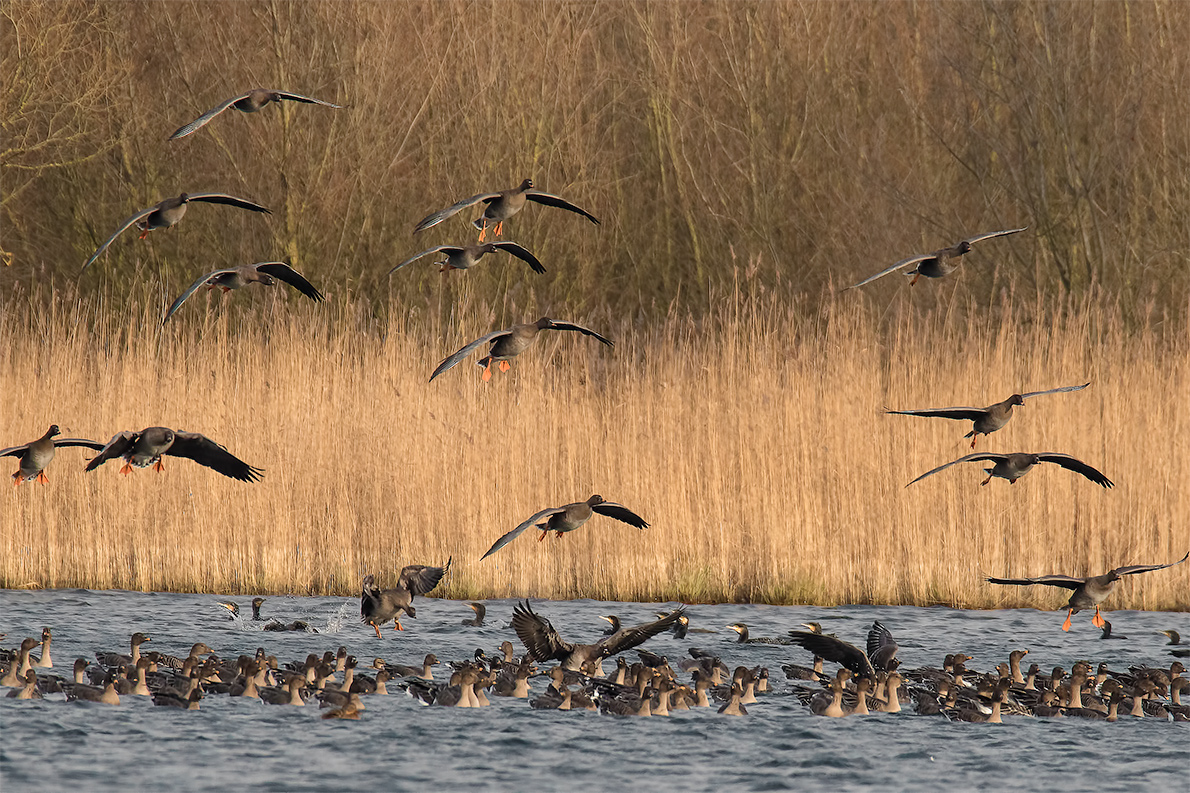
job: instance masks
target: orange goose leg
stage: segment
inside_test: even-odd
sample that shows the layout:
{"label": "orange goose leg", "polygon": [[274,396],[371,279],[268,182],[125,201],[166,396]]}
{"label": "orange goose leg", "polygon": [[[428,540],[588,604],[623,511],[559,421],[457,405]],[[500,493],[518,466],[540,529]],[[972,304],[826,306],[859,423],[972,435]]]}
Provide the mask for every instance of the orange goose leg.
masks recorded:
{"label": "orange goose leg", "polygon": [[44,471],[39,471],[37,476],[34,481],[40,482],[44,484],[48,484],[49,482],[48,478],[45,476]]}
{"label": "orange goose leg", "polygon": [[159,472],[164,472],[164,467],[162,462],[159,458],[153,467],[153,469]]}
{"label": "orange goose leg", "polygon": [[502,227],[503,223],[501,220],[495,227],[493,231],[493,237],[500,237],[502,234]]}
{"label": "orange goose leg", "polygon": [[509,371],[511,367],[510,363],[506,360],[501,360],[499,363],[499,369],[501,372],[505,372]]}
{"label": "orange goose leg", "polygon": [[16,487],[20,485],[22,481],[21,473],[19,469],[17,472],[12,475],[13,482],[13,486]]}
{"label": "orange goose leg", "polygon": [[481,379],[485,382],[490,381],[492,375],[491,372],[491,361],[490,359],[485,367],[482,376],[481,374]]}
{"label": "orange goose leg", "polygon": [[921,276],[920,277],[920,273],[915,273],[913,277],[910,282],[910,286],[911,286],[915,285],[918,280]]}
{"label": "orange goose leg", "polygon": [[481,225],[478,240],[481,243],[485,241],[486,237],[487,229],[487,225],[486,221]]}
{"label": "orange goose leg", "polygon": [[1093,626],[1103,629],[1104,625],[1104,620],[1100,613],[1098,604],[1095,608],[1095,613],[1093,617],[1092,622]]}
{"label": "orange goose leg", "polygon": [[382,638],[379,628],[375,623],[370,623],[371,625],[374,629],[378,638]]}
{"label": "orange goose leg", "polygon": [[989,474],[987,478],[982,482],[981,481],[981,486],[986,486],[991,480],[993,478],[991,474]]}
{"label": "orange goose leg", "polygon": [[538,542],[540,542],[544,540],[548,534],[549,530],[545,529],[542,533],[538,540]]}
{"label": "orange goose leg", "polygon": [[1068,611],[1068,614],[1062,626],[1062,631],[1069,631],[1071,627],[1071,618],[1073,614],[1073,609]]}
{"label": "orange goose leg", "polygon": [[120,474],[127,475],[133,472],[133,468],[130,462],[126,460],[124,464],[120,470]]}
{"label": "orange goose leg", "polygon": [[973,437],[970,448],[974,450],[976,447],[977,442],[978,438],[978,433],[974,434],[973,433]]}
{"label": "orange goose leg", "polygon": [[404,631],[405,629],[401,625],[398,618],[396,618],[394,628],[395,631]]}

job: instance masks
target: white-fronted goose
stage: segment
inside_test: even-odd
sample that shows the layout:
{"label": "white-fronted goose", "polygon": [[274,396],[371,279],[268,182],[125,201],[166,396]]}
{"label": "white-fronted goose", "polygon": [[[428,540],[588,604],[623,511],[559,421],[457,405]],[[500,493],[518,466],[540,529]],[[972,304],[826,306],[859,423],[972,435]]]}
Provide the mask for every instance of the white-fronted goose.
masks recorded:
{"label": "white-fronted goose", "polygon": [[375,584],[374,576],[370,575],[363,578],[361,600],[361,616],[364,623],[372,626],[378,638],[382,638],[379,627],[391,619],[395,620],[395,630],[403,631],[400,621],[401,611],[415,619],[415,608],[411,605],[415,596],[427,594],[437,586],[449,568],[451,559],[445,565],[441,567],[422,565],[408,565],[401,570],[396,588],[381,591]]}
{"label": "white-fronted goose", "polygon": [[1073,590],[1067,605],[1068,615],[1062,626],[1063,631],[1070,631],[1072,614],[1094,607],[1095,613],[1091,624],[1102,629],[1104,620],[1100,615],[1099,605],[1111,595],[1122,576],[1149,572],[1171,567],[1185,562],[1190,556],[1189,552],[1181,559],[1172,563],[1156,565],[1137,565],[1118,567],[1102,575],[1082,578],[1063,575],[1049,575],[1032,578],[1011,579],[1007,578],[987,578],[988,583],[1025,586],[1038,584],[1063,588]]}
{"label": "white-fronted goose", "polygon": [[151,465],[158,472],[164,471],[161,458],[166,455],[188,458],[221,474],[240,481],[251,482],[259,480],[264,470],[249,465],[231,454],[222,446],[200,434],[178,431],[163,427],[149,427],[138,432],[123,431],[113,436],[97,457],[90,461],[85,470],[91,472],[112,458],[124,458],[124,463],[119,473],[127,475],[135,468],[144,468]]}
{"label": "white-fronted goose", "polygon": [[888,414],[939,417],[957,420],[969,420],[974,422],[972,431],[962,437],[972,439],[971,446],[974,450],[979,434],[988,435],[1003,427],[1011,419],[1014,406],[1023,406],[1025,399],[1047,394],[1082,390],[1089,386],[1090,382],[1086,384],[1012,395],[1007,399],[984,408],[958,407],[931,409],[899,410],[884,410]]}
{"label": "white-fronted goose", "polygon": [[41,638],[41,656],[30,656],[31,666],[39,668],[52,668],[53,664],[51,655],[52,631],[49,627],[43,627]]}
{"label": "white-fronted goose", "polygon": [[1095,468],[1071,456],[1064,454],[1048,452],[1044,453],[1011,453],[1007,454],[989,453],[975,453],[967,455],[926,472],[907,484],[906,487],[927,477],[959,463],[978,461],[990,461],[995,463],[991,469],[984,469],[988,476],[980,485],[987,485],[993,477],[1005,478],[1011,485],[1035,465],[1041,462],[1054,463],[1074,472],[1105,488],[1111,488],[1114,483]]}
{"label": "white-fronted goose", "polygon": [[134,665],[140,660],[141,654],[140,645],[151,641],[151,637],[141,632],[135,632],[130,639],[130,654],[126,655],[113,652],[99,652],[95,654],[96,659],[102,666],[110,668],[125,665]]}
{"label": "white-fronted goose", "polygon": [[476,362],[485,368],[482,377],[485,382],[490,379],[492,363],[498,361],[500,370],[507,371],[510,367],[508,360],[518,355],[528,348],[537,337],[540,331],[551,330],[576,331],[594,338],[609,347],[614,346],[613,342],[594,331],[573,323],[555,321],[544,317],[533,323],[521,324],[502,330],[487,334],[471,342],[441,362],[431,375],[430,381],[457,365],[468,355],[477,348],[486,343],[492,343],[487,355]]}
{"label": "white-fronted goose", "polygon": [[[480,559],[485,559],[512,541],[528,528],[535,525],[543,531],[539,541],[544,540],[549,531],[555,531],[557,537],[581,527],[596,513],[610,517],[640,529],[648,528],[649,524],[630,510],[622,505],[604,500],[601,495],[593,495],[586,501],[573,503],[558,507],[541,510],[498,539]],[[549,519],[542,523],[536,522],[547,517]]]}
{"label": "white-fronted goose", "polygon": [[36,639],[29,637],[22,641],[17,652],[10,662],[5,674],[0,680],[0,686],[9,687],[19,687],[23,685],[25,673],[31,669],[29,658],[30,653],[38,644]]}
{"label": "white-fronted goose", "polygon": [[254,113],[270,103],[284,100],[319,105],[341,110],[341,106],[321,100],[285,91],[257,88],[236,97],[226,100],[191,122],[181,127],[172,134],[169,139],[175,140],[189,135],[232,106],[243,113]]}
{"label": "white-fronted goose", "polygon": [[974,244],[992,238],[1018,233],[1029,227],[985,233],[964,239],[953,246],[937,250],[932,253],[915,255],[902,260],[858,283],[845,289],[853,289],[863,286],[891,273],[911,265],[916,265],[905,274],[912,277],[910,285],[915,284],[920,277],[941,278],[954,271],[959,266],[961,257],[969,252]]}
{"label": "white-fronted goose", "polygon": [[485,254],[502,250],[527,263],[533,271],[542,274],[546,272],[545,268],[531,252],[515,242],[506,241],[504,242],[493,242],[471,246],[454,246],[444,245],[422,251],[397,265],[388,272],[390,276],[396,271],[425,256],[433,254],[445,254],[445,259],[434,262],[440,265],[440,273],[452,270],[466,270],[476,265]]}
{"label": "white-fronted goose", "polygon": [[220,288],[225,292],[242,288],[251,283],[259,283],[265,286],[273,286],[279,280],[288,284],[315,302],[322,302],[326,298],[310,282],[285,262],[265,262],[214,271],[203,275],[182,293],[169,307],[162,321],[163,325],[195,291],[204,286],[209,289]]}
{"label": "white-fronted goose", "polygon": [[656,635],[669,629],[683,612],[681,607],[662,619],[620,630],[615,634],[604,637],[593,644],[573,644],[562,639],[549,620],[534,612],[528,602],[515,605],[512,621],[512,627],[526,648],[529,656],[540,662],[559,660],[563,670],[578,671],[585,663],[592,662],[598,664],[602,659],[635,647]]}
{"label": "white-fronted goose", "polygon": [[251,201],[220,193],[183,193],[178,196],[165,199],[154,206],[140,211],[123,221],[119,227],[84,264],[82,270],[86,269],[98,259],[118,236],[134,224],[142,231],[140,239],[144,239],[153,230],[172,227],[183,218],[189,202],[201,202],[228,205],[260,213],[271,214],[270,210]]}
{"label": "white-fronted goose", "polygon": [[481,217],[472,222],[480,232],[479,241],[484,242],[488,226],[494,225],[493,234],[497,237],[501,235],[503,222],[521,210],[530,201],[567,210],[582,215],[596,225],[600,224],[599,220],[586,211],[558,196],[531,189],[534,185],[532,179],[525,179],[519,186],[502,191],[481,193],[460,201],[445,209],[433,213],[422,219],[415,227],[415,233],[425,230],[476,204],[485,203],[487,207]]}
{"label": "white-fronted goose", "polygon": [[57,447],[87,447],[98,451],[103,449],[103,444],[88,439],[70,438],[54,439],[61,433],[57,424],[51,426],[41,438],[23,445],[0,449],[0,457],[19,457],[19,468],[12,476],[15,486],[19,486],[22,482],[35,480],[44,483],[49,483],[43,471],[54,459]]}

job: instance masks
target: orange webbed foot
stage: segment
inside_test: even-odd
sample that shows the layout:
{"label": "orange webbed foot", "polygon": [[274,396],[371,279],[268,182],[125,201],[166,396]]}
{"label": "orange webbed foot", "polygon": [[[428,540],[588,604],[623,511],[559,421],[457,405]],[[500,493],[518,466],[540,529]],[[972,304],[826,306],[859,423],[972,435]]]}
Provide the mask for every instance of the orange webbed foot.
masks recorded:
{"label": "orange webbed foot", "polygon": [[914,286],[920,277],[920,273],[915,273],[913,277],[910,282],[910,286]]}
{"label": "orange webbed foot", "polygon": [[478,241],[482,243],[486,240],[487,226],[485,222],[480,228],[480,232],[479,234]]}
{"label": "orange webbed foot", "polygon": [[144,229],[141,233],[138,238],[140,240],[145,240],[147,237],[149,233],[149,229]]}
{"label": "orange webbed foot", "polygon": [[395,623],[394,630],[399,631],[403,631],[405,630],[398,620],[396,620]]}
{"label": "orange webbed foot", "polygon": [[1062,630],[1068,632],[1071,627],[1071,618],[1074,611],[1069,611],[1067,617],[1062,626]]}
{"label": "orange webbed foot", "polygon": [[547,530],[543,530],[541,535],[538,540],[538,542],[540,542],[544,540],[548,534],[548,528]]}
{"label": "orange webbed foot", "polygon": [[970,448],[974,450],[976,447],[978,436],[976,435],[977,436],[973,436],[973,439],[971,443]]}
{"label": "orange webbed foot", "polygon": [[1095,613],[1092,619],[1093,626],[1103,629],[1105,622],[1099,611],[1099,607],[1097,605]]}
{"label": "orange webbed foot", "polygon": [[377,637],[382,639],[382,635],[380,631],[378,626],[374,623],[370,623],[374,629],[376,633]]}
{"label": "orange webbed foot", "polygon": [[13,487],[18,487],[22,481],[21,473],[18,469],[18,471],[12,475],[13,483]]}
{"label": "orange webbed foot", "polygon": [[991,482],[992,476],[989,475],[982,483],[981,481],[981,486],[985,486]]}
{"label": "orange webbed foot", "polygon": [[153,467],[154,470],[160,472],[164,472],[164,467],[162,462],[159,458],[155,463]]}
{"label": "orange webbed foot", "polygon": [[491,363],[489,362],[485,367],[484,371],[481,378],[484,382],[490,381],[492,375],[491,372]]}
{"label": "orange webbed foot", "polygon": [[563,537],[564,533],[563,531],[559,530],[558,530],[554,533],[556,533],[556,537],[559,538]]}
{"label": "orange webbed foot", "polygon": [[505,360],[499,361],[499,370],[502,372],[506,372],[510,370],[511,366],[509,362]]}
{"label": "orange webbed foot", "polygon": [[133,472],[133,468],[130,462],[126,461],[119,471],[122,475],[127,475]]}
{"label": "orange webbed foot", "polygon": [[502,233],[502,229],[503,221],[497,223],[493,232],[493,237],[500,237]]}
{"label": "orange webbed foot", "polygon": [[48,484],[49,482],[48,478],[45,476],[44,471],[39,471],[37,476],[34,481],[40,482],[44,484]]}

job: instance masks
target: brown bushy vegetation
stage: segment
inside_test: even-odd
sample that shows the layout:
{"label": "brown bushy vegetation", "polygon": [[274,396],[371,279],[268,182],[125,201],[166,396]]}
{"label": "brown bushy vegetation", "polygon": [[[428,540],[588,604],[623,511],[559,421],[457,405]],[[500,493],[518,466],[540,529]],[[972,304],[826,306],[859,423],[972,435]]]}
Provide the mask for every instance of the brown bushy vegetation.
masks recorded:
{"label": "brown bushy vegetation", "polygon": [[[363,573],[456,556],[448,595],[996,605],[1057,604],[1056,592],[1007,591],[981,584],[981,574],[1099,573],[1115,565],[1176,560],[1187,548],[1188,481],[1190,130],[1184,119],[1190,73],[1190,4],[1028,3],[16,2],[0,3],[0,446],[31,440],[56,421],[70,434],[97,438],[158,423],[206,433],[267,473],[249,486],[175,459],[164,474],[82,473],[79,450],[62,450],[45,486],[0,490],[0,584],[182,590],[354,592]],[[880,407],[976,403],[1090,379],[1087,392],[1040,398],[980,448],[1074,453],[1119,482],[1110,492],[1054,467],[980,489],[973,465],[903,488],[918,473],[967,452],[958,423],[880,415]],[[416,220],[463,197],[529,178],[600,216],[603,225],[539,206],[511,219],[504,235],[536,252],[548,274],[503,261],[444,276],[425,263],[384,277],[397,261],[432,245],[474,240],[466,213],[413,238]],[[593,326],[617,339],[615,351],[559,333],[484,386],[468,364],[427,385],[433,364],[474,336],[545,314]],[[476,560],[496,537],[538,509],[596,493],[629,505],[654,525],[643,534],[604,518],[561,540],[520,540],[480,565]],[[196,297],[162,330],[163,308],[199,274],[228,265],[285,258],[329,295],[319,307],[281,289]],[[270,217],[209,205],[140,243],[128,232],[80,279],[79,267],[123,218],[168,196],[201,190],[229,192],[270,206]],[[837,290],[906,256],[979,232],[1026,225],[1030,231],[978,246],[953,277],[908,288],[898,275],[841,296]],[[341,110],[286,103],[250,116],[230,111],[187,139],[166,141],[172,130],[225,99],[257,86],[291,90],[347,106]],[[1108,607],[1190,608],[1187,567],[1127,580]],[[368,451],[335,451],[357,437]]]}
{"label": "brown bushy vegetation", "polygon": [[[85,451],[63,449],[49,471],[50,485],[27,485],[0,492],[0,583],[223,591],[354,592],[363,573],[455,559],[447,594],[830,603],[844,601],[981,606],[1058,603],[1058,594],[991,587],[980,576],[1101,572],[1121,564],[1173,561],[1188,548],[1190,337],[1156,315],[1132,332],[1120,312],[1087,300],[1050,311],[1018,304],[1013,316],[966,319],[938,312],[907,314],[887,333],[852,300],[813,311],[786,302],[717,295],[698,322],[678,315],[646,329],[623,322],[601,327],[618,342],[611,352],[576,334],[554,334],[485,385],[469,363],[428,384],[428,374],[442,357],[494,325],[494,309],[460,297],[464,323],[441,332],[397,316],[378,324],[360,307],[339,303],[320,306],[244,291],[159,332],[155,312],[70,301],[43,317],[22,306],[4,306],[0,380],[5,392],[37,395],[6,399],[3,430],[13,443],[33,438],[56,420],[68,434],[97,437],[157,423],[206,433],[267,473],[259,484],[241,484],[184,460],[166,458],[167,471],[120,476],[111,464],[84,474]],[[906,488],[915,475],[968,451],[959,422],[881,415],[881,406],[924,407],[998,400],[1013,392],[1088,381],[1091,389],[1030,400],[1007,427],[980,443],[983,450],[1069,452],[1100,468],[1118,484],[1108,491],[1055,466],[1041,466],[1012,487],[999,479],[981,488],[978,466],[966,464]],[[653,525],[642,532],[599,516],[578,532],[538,543],[530,532],[485,561],[478,559],[496,538],[539,509],[585,498],[594,492],[628,505]],[[1109,607],[1188,608],[1190,571],[1181,568],[1128,579]],[[230,323],[229,302],[238,302],[251,321]]]}

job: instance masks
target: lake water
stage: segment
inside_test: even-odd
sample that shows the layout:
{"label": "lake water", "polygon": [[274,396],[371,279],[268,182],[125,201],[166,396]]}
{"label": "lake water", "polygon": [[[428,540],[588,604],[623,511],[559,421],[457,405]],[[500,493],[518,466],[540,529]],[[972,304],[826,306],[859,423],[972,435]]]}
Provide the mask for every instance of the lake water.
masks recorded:
{"label": "lake water", "polygon": [[[897,607],[783,607],[756,605],[689,606],[692,627],[715,629],[719,633],[658,636],[643,646],[676,662],[691,645],[714,651],[729,665],[769,665],[773,689],[739,719],[702,709],[645,719],[529,709],[525,701],[492,697],[493,707],[480,709],[427,708],[408,696],[369,697],[360,721],[321,721],[317,707],[294,708],[208,695],[197,713],[155,706],[145,697],[124,696],[120,707],[61,702],[59,694],[38,702],[0,698],[0,787],[4,791],[152,791],[533,790],[765,791],[770,790],[1001,790],[1190,791],[1190,724],[1123,718],[1117,723],[1005,716],[1004,725],[953,723],[908,712],[841,719],[816,718],[790,694],[780,663],[809,664],[810,654],[795,646],[739,645],[726,624],[745,621],[755,636],[775,636],[810,620],[862,647],[870,622],[879,618],[896,636],[904,668],[940,664],[943,654],[960,651],[975,656],[968,666],[985,672],[1018,647],[1045,670],[1085,659],[1121,670],[1139,663],[1167,667],[1171,660],[1161,630],[1173,628],[1190,638],[1190,614],[1124,611],[1107,614],[1120,638],[1102,642],[1087,613],[1077,615],[1071,633],[1059,630],[1065,612],[985,611]],[[524,652],[508,624],[514,601],[490,601],[485,628],[463,627],[471,612],[464,602],[419,599],[417,619],[407,619],[403,634],[386,629],[382,640],[358,620],[358,599],[273,597],[264,604],[264,619],[305,620],[320,633],[262,633],[259,623],[230,618],[215,596],[85,591],[0,591],[0,630],[5,648],[52,627],[54,672],[68,677],[73,659],[103,650],[127,652],[129,635],[138,630],[153,636],[147,648],[184,656],[193,642],[204,640],[222,657],[250,654],[260,645],[284,663],[345,645],[364,667],[375,657],[412,664],[431,651],[444,661],[470,658],[477,647],[492,652],[505,639]],[[667,604],[541,601],[533,604],[569,640],[594,641],[607,625],[598,615],[615,613],[628,625],[649,620]],[[534,692],[545,690],[542,678],[532,679]]]}

